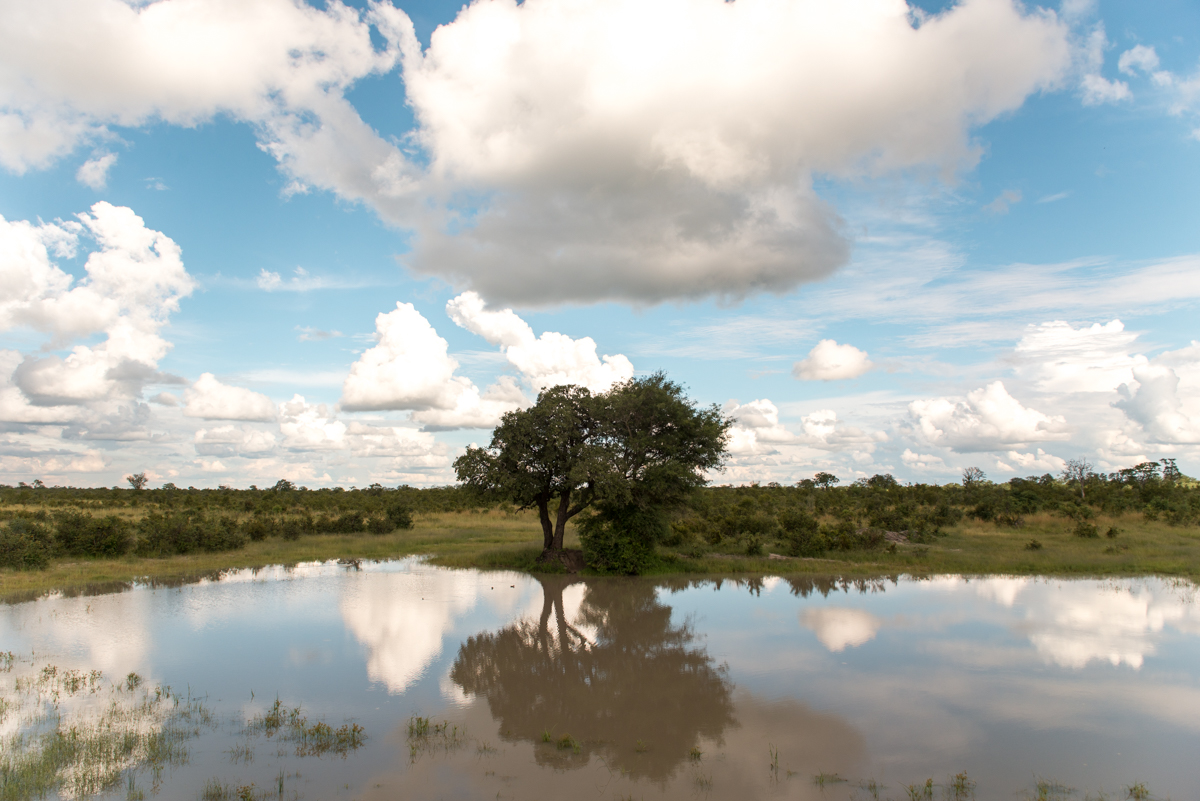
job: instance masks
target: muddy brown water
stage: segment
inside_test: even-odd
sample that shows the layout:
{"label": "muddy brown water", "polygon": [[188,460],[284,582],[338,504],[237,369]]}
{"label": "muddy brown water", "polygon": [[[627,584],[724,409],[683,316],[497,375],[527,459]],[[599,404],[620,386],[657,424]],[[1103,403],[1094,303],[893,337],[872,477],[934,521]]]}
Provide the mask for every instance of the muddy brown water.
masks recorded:
{"label": "muddy brown water", "polygon": [[[1200,611],[1194,584],[1160,579],[1095,581],[1027,578],[932,578],[588,579],[437,569],[412,559],[350,566],[331,563],[235,572],[189,585],[44,599],[0,606],[0,650],[14,653],[13,665],[0,679],[9,707],[0,722],[5,757],[11,759],[51,725],[92,718],[124,690],[48,690],[45,668],[100,674],[113,685],[136,673],[143,689],[170,686],[176,695],[200,699],[212,717],[188,730],[186,759],[153,770],[135,754],[119,767],[119,781],[103,797],[199,798],[224,792],[258,798],[451,799],[904,799],[931,780],[932,798],[1123,798],[1140,783],[1155,798],[1200,799]],[[277,700],[312,723],[361,726],[367,738],[359,746],[318,752],[259,725]]]}

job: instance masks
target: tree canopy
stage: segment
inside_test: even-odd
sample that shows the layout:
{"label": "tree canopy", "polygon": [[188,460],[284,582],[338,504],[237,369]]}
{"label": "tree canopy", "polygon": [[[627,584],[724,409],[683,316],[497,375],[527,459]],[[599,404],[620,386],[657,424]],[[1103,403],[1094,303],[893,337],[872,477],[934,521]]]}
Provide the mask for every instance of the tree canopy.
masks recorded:
{"label": "tree canopy", "polygon": [[562,550],[566,523],[585,509],[596,507],[600,514],[616,515],[620,510],[661,508],[681,501],[690,491],[706,484],[705,472],[721,468],[730,423],[715,405],[702,408],[686,397],[682,387],[660,373],[624,382],[599,395],[570,384],[543,391],[533,407],[504,414],[488,448],[472,447],[454,463],[459,481],[491,496],[502,498],[525,508],[537,508],[543,529],[545,552]]}

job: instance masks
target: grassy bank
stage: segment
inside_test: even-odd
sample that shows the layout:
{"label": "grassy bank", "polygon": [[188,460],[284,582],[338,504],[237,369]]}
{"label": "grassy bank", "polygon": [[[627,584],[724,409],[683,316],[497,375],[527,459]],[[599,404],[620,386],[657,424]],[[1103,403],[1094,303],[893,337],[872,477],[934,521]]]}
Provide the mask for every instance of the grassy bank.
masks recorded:
{"label": "grassy bank", "polygon": [[[950,527],[930,544],[889,544],[866,550],[828,551],[820,558],[771,558],[772,553],[785,553],[784,542],[764,541],[762,556],[749,556],[741,543],[727,540],[715,546],[699,540],[684,546],[660,548],[661,559],[653,573],[803,573],[854,576],[901,573],[1026,574],[1069,576],[1115,576],[1164,575],[1200,580],[1200,529],[1144,519],[1140,513],[1098,517],[1093,521],[1099,531],[1120,530],[1115,537],[1082,538],[1073,533],[1073,522],[1053,513],[1029,514],[1018,529],[969,519]],[[56,559],[46,570],[0,570],[0,598],[9,602],[31,598],[50,591],[79,592],[114,590],[129,582],[183,583],[231,569],[334,559],[391,559],[418,554],[429,555],[436,565],[490,569],[538,570],[535,559],[540,551],[541,530],[533,513],[477,510],[416,515],[414,528],[385,534],[315,534],[292,540],[273,538],[250,542],[238,550],[154,558],[135,557]],[[577,547],[577,541],[569,535],[567,547]],[[1041,546],[1031,550],[1031,540]]]}

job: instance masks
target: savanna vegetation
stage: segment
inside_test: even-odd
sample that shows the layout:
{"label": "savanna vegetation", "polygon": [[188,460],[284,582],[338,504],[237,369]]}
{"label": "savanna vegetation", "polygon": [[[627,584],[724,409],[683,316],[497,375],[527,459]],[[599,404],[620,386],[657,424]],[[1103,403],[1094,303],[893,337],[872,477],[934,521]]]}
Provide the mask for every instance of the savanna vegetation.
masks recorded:
{"label": "savanna vegetation", "polygon": [[[664,514],[664,524],[649,528],[639,572],[731,573],[742,572],[874,574],[947,572],[1100,575],[1158,574],[1200,578],[1200,485],[1175,471],[1169,459],[1106,475],[1083,469],[1083,477],[1044,475],[994,483],[972,470],[962,482],[943,485],[901,483],[885,474],[845,484],[823,473],[794,485],[718,486],[695,488]],[[524,511],[468,487],[308,489],[282,481],[267,489],[87,489],[33,486],[0,487],[0,595],[7,597],[108,582],[185,579],[230,568],[338,558],[378,559],[429,553],[439,564],[548,571],[564,568],[538,561],[543,551],[543,529],[538,510]],[[579,525],[565,527],[564,548],[580,547]]]}
{"label": "savanna vegetation", "polygon": [[531,408],[506,413],[487,448],[471,447],[454,464],[461,485],[426,489],[385,487],[308,489],[283,479],[267,489],[149,488],[145,473],[127,476],[128,488],[85,489],[28,484],[0,487],[0,596],[145,577],[164,580],[229,568],[335,558],[354,559],[426,554],[448,565],[618,574],[740,571],[864,573],[911,572],[1130,574],[1154,573],[1194,577],[1200,574],[1200,484],[1182,475],[1171,458],[1100,474],[1086,461],[1070,461],[1060,475],[1031,476],[994,484],[976,467],[965,469],[960,484],[903,484],[887,473],[843,484],[825,471],[794,485],[707,486],[706,477],[723,464],[730,421],[715,407],[699,407],[660,372],[595,394],[575,385],[546,389]]}

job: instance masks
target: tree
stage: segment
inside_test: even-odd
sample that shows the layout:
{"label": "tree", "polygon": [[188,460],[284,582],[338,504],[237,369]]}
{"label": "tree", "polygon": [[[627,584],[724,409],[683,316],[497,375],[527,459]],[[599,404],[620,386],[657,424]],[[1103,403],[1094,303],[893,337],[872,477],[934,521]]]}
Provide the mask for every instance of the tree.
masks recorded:
{"label": "tree", "polygon": [[643,523],[707,482],[703,473],[721,466],[730,424],[717,407],[699,408],[683,394],[683,388],[658,373],[648,377],[627,381],[598,396],[579,386],[565,385],[543,391],[533,407],[504,414],[488,448],[470,448],[454,464],[459,481],[482,492],[508,500],[522,508],[538,508],[546,553],[562,550],[566,523],[587,508],[597,508],[593,533],[624,521],[632,526],[631,537],[638,531],[653,541],[654,528]]}
{"label": "tree", "polygon": [[[599,441],[599,425],[593,414],[594,402],[592,394],[584,387],[563,385],[543,391],[532,408],[506,413],[493,433],[491,444],[486,448],[471,447],[453,463],[459,481],[481,492],[508,500],[523,509],[537,508],[543,529],[545,552],[562,550],[566,523],[594,501],[599,477],[606,468]],[[551,504],[558,501],[552,520]]]}
{"label": "tree", "polygon": [[145,488],[149,480],[144,472],[140,472],[124,477],[134,490],[141,490]]}
{"label": "tree", "polygon": [[1078,483],[1082,501],[1086,500],[1086,480],[1093,475],[1092,470],[1093,466],[1086,458],[1069,459],[1061,473],[1061,478],[1069,484]]}
{"label": "tree", "polygon": [[973,466],[963,469],[962,474],[962,483],[964,487],[970,487],[981,484],[987,480],[986,474],[982,469]]}
{"label": "tree", "polygon": [[840,479],[836,476],[827,472],[817,472],[812,480],[815,484],[823,489],[828,489],[839,483]]}

